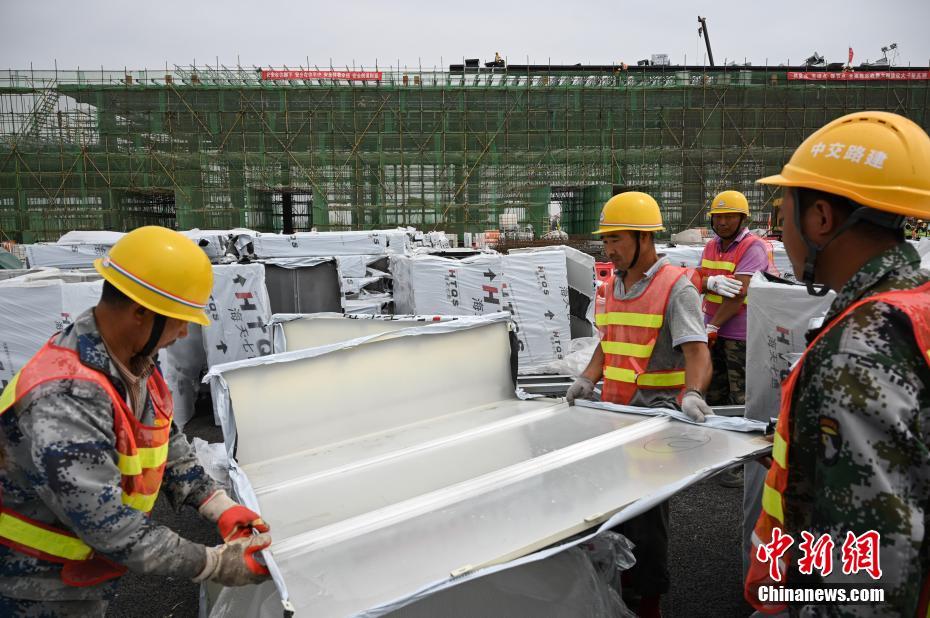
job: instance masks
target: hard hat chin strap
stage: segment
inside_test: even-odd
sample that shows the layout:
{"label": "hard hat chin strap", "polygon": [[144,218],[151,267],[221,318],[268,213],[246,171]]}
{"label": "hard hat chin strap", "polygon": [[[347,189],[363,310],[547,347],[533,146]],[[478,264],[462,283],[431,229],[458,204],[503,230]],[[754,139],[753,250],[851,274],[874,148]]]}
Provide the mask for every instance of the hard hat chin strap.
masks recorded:
{"label": "hard hat chin strap", "polygon": [[805,235],[801,223],[801,212],[800,191],[796,188],[792,188],[794,203],[794,221],[800,235],[808,249],[801,281],[806,285],[809,295],[820,297],[825,296],[831,289],[826,285],[822,284],[818,287],[815,283],[815,275],[816,263],[819,256],[835,239],[859,222],[866,222],[891,229],[900,229],[906,221],[904,217],[862,206],[846,198],[848,203],[856,208],[836,231],[822,246],[818,246]]}
{"label": "hard hat chin strap", "polygon": [[641,231],[635,231],[636,245],[634,255],[632,260],[627,270],[631,270],[635,265],[638,261],[640,254]]}
{"label": "hard hat chin strap", "polygon": [[154,319],[149,338],[142,350],[136,355],[142,359],[152,356],[155,351],[158,343],[163,335],[167,320],[166,316],[154,312]]}

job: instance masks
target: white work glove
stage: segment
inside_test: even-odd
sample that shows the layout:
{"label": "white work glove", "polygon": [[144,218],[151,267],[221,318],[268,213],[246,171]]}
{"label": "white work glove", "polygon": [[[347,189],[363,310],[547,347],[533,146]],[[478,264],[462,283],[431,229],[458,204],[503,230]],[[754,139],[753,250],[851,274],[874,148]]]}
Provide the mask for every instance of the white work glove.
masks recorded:
{"label": "white work glove", "polygon": [[574,405],[575,399],[592,399],[595,386],[593,382],[584,376],[580,376],[569,388],[566,395],[566,399],[569,405]]}
{"label": "white work glove", "polygon": [[704,422],[707,416],[713,416],[714,414],[711,408],[706,402],[702,394],[695,390],[689,388],[684,395],[681,404],[682,411],[691,419],[697,422]]}
{"label": "white work glove", "polygon": [[253,555],[271,544],[271,536],[266,534],[259,535],[236,539],[222,545],[214,547],[206,547],[206,563],[204,568],[192,581],[196,583],[208,580],[218,583],[224,586],[241,586],[260,583],[270,578],[267,567],[257,562]]}
{"label": "white work glove", "polygon": [[708,277],[706,285],[708,292],[712,292],[727,298],[734,298],[741,292],[743,284],[740,280],[723,275],[715,275]]}

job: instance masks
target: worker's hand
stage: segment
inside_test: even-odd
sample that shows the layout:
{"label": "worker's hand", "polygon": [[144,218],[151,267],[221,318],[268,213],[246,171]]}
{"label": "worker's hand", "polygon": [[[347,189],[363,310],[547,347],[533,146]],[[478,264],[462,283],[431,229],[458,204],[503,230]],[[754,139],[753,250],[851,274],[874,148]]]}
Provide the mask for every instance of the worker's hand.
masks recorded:
{"label": "worker's hand", "polygon": [[198,510],[205,519],[217,524],[219,533],[225,542],[251,535],[253,530],[262,533],[269,532],[270,528],[257,513],[233,501],[224,490],[218,490],[202,503]]}
{"label": "worker's hand", "polygon": [[712,292],[727,298],[733,298],[740,294],[744,282],[726,275],[714,275],[707,278],[707,291]]}
{"label": "worker's hand", "polygon": [[269,534],[258,534],[260,535],[236,539],[222,545],[214,547],[206,547],[206,563],[204,569],[193,579],[194,583],[209,580],[227,586],[241,586],[260,583],[270,578],[268,568],[255,560],[254,554],[271,545],[272,540]]}
{"label": "worker's hand", "polygon": [[712,409],[706,402],[702,394],[695,390],[688,390],[684,395],[681,404],[682,411],[691,419],[697,422],[705,422],[706,417],[714,415]]}
{"label": "worker's hand", "polygon": [[593,397],[595,386],[593,382],[584,376],[579,376],[568,390],[566,395],[566,399],[569,405],[574,405],[575,399],[592,399]]}
{"label": "worker's hand", "polygon": [[708,345],[711,349],[715,344],[717,342],[719,327],[712,324],[707,324],[705,328],[708,341]]}

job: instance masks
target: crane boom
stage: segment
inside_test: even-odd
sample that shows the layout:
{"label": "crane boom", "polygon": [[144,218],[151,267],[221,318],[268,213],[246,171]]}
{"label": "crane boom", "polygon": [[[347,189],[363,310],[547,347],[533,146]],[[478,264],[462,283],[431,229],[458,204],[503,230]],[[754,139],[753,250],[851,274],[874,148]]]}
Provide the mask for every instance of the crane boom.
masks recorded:
{"label": "crane boom", "polygon": [[715,66],[713,58],[707,25],[705,17],[698,16],[698,22],[701,24],[701,28],[699,30],[703,35],[705,42],[709,60],[711,68]]}

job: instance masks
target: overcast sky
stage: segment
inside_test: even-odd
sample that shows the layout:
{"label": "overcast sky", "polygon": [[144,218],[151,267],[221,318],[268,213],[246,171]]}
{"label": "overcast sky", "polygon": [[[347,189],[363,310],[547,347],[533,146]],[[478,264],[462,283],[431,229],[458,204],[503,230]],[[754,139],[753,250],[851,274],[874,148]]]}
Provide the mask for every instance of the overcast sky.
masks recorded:
{"label": "overcast sky", "polygon": [[0,68],[51,68],[56,60],[59,68],[158,68],[191,62],[232,65],[280,66],[319,65],[378,65],[442,66],[470,57],[491,60],[497,50],[512,63],[631,63],[655,53],[667,53],[674,64],[702,64],[705,56],[703,42],[697,39],[697,13],[706,16],[716,64],[727,59],[761,64],[800,63],[816,50],[830,61],[846,62],[848,46],[855,49],[854,63],[881,58],[880,47],[896,41],[900,53],[897,65],[927,66],[930,61],[930,0],[765,0],[651,0],[629,1],[573,0],[475,1],[350,0],[323,2],[176,0],[0,0]]}

